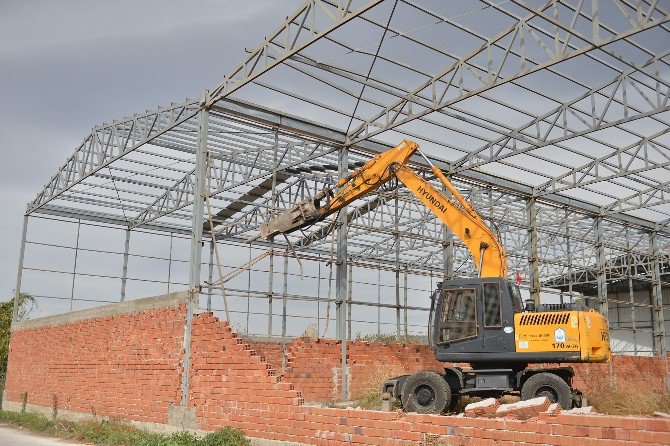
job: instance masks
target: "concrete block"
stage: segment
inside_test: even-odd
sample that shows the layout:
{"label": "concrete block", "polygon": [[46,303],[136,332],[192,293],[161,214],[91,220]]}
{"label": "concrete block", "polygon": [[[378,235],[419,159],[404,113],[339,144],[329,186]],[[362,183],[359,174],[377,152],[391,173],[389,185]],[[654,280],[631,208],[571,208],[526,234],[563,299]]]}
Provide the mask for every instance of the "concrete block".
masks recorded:
{"label": "concrete block", "polygon": [[169,407],[168,418],[168,425],[186,429],[196,429],[196,423],[195,419],[196,415],[195,408],[193,407],[188,407],[182,406],[172,405]]}
{"label": "concrete block", "polygon": [[468,404],[465,408],[465,415],[469,417],[485,416],[489,416],[495,414],[499,406],[500,406],[498,402],[495,398],[488,398],[481,401],[474,403]]}

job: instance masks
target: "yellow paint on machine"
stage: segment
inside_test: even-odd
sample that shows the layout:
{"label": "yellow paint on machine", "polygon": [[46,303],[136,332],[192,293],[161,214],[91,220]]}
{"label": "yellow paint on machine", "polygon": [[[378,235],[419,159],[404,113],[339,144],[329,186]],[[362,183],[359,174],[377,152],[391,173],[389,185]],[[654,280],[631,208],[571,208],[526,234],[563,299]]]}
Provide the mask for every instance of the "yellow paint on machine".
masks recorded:
{"label": "yellow paint on machine", "polygon": [[516,352],[535,353],[560,352],[574,353],[573,362],[607,362],[611,356],[610,352],[609,337],[606,319],[600,314],[594,311],[584,311],[547,312],[531,313],[517,313],[514,317]]}

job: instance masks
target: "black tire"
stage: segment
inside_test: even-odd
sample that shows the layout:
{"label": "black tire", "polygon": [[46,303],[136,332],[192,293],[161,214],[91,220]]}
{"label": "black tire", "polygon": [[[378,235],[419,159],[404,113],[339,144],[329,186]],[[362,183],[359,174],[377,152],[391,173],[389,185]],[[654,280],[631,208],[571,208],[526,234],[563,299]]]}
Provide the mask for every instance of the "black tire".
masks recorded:
{"label": "black tire", "polygon": [[572,403],[572,392],[569,385],[560,377],[552,373],[543,372],[532,375],[523,385],[521,391],[521,399],[526,400],[538,397],[545,396],[553,403],[559,403],[563,409],[571,409]]}
{"label": "black tire", "polygon": [[451,401],[451,390],[445,379],[440,375],[434,372],[426,371],[420,371],[409,377],[403,386],[401,394],[401,400],[405,411],[410,412],[439,414],[444,413]]}

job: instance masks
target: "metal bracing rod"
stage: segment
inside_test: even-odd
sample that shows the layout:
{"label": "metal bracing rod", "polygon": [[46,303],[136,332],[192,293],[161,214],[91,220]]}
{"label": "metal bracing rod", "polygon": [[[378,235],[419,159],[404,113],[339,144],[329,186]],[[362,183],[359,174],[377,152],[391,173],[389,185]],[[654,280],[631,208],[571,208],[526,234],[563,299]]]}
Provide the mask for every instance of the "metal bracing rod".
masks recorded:
{"label": "metal bracing rod", "polygon": [[[206,154],[207,148],[208,122],[209,112],[204,107],[199,110],[198,119],[199,123],[198,148],[196,155],[196,162],[194,184],[193,217],[192,219],[188,298],[186,308],[186,324],[184,338],[184,356],[181,386],[181,405],[186,406],[188,402],[190,363],[191,333],[194,310],[201,291],[201,271],[202,249],[204,214],[205,199],[207,180],[207,158]],[[209,92],[205,91],[201,101],[202,105],[207,102]]]}
{"label": "metal bracing rod", "polygon": [[[283,61],[298,53],[322,37],[327,35],[341,26],[364,13],[383,1],[379,0],[371,1],[356,11],[349,10],[351,1],[347,1],[343,8],[341,2],[333,9],[333,3],[321,0],[310,0],[289,17],[281,27],[272,34],[237,67],[213,89],[208,106],[229,95],[258,77]],[[315,24],[325,22],[331,25],[318,31],[314,28]],[[299,41],[300,33],[309,35],[306,39]],[[283,40],[280,47],[274,42]],[[274,53],[274,57],[270,58],[267,56]],[[298,23],[298,27],[293,26]]]}
{"label": "metal bracing rod", "polygon": [[121,291],[120,302],[124,302],[126,295],[126,287],[128,267],[129,254],[129,250],[130,236],[131,232],[128,226],[125,231],[125,239],[123,256],[122,277]]}

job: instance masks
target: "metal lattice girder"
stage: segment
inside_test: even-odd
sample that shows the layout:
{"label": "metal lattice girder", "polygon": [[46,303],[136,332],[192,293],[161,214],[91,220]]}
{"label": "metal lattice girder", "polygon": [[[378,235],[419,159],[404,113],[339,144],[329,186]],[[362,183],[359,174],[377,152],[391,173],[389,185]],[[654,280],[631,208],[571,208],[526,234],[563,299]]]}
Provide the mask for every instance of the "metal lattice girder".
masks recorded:
{"label": "metal lattice girder", "polygon": [[326,1],[322,0],[309,0],[293,14],[287,18],[284,24],[270,36],[266,37],[262,45],[257,48],[219,84],[211,90],[211,95],[208,106],[232,93],[319,39],[382,2],[384,0],[375,0],[364,3],[357,9],[352,8],[353,0]]}
{"label": "metal lattice girder", "polygon": [[[467,98],[484,93],[485,91],[547,68],[564,61],[627,38],[644,30],[670,21],[670,14],[654,14],[656,6],[652,7],[647,17],[641,23],[635,22],[629,28],[603,39],[599,36],[598,27],[594,26],[594,36],[584,36],[578,33],[571,27],[580,15],[581,10],[575,11],[568,25],[553,18],[549,20],[553,25],[553,42],[565,42],[557,47],[557,51],[551,52],[537,33],[535,27],[531,22],[537,15],[548,21],[545,11],[555,2],[548,2],[538,9],[523,5],[532,12],[467,55],[415,88],[404,98],[396,101],[349,133],[350,143],[355,143],[423,117],[435,111],[455,104]],[[544,49],[544,60],[539,60],[532,66],[528,68],[528,60],[524,57],[526,46],[530,40],[525,37],[526,32]],[[471,61],[482,56],[486,57],[488,61],[486,73],[482,73]],[[563,37],[561,33],[567,28],[571,35],[578,34],[579,42],[573,42],[574,49],[568,45],[569,39]],[[504,49],[495,62],[492,57],[492,49]],[[513,49],[515,53],[523,57],[509,57]]]}
{"label": "metal lattice girder", "polygon": [[107,124],[93,129],[74,153],[58,171],[33,201],[27,205],[27,213],[31,213],[91,175],[160,135],[194,116],[200,108],[199,101],[189,101],[181,104],[174,104]]}
{"label": "metal lattice girder", "polygon": [[[665,81],[659,80],[653,72],[647,72],[646,68],[654,65],[657,61],[670,55],[670,51],[651,59],[640,66],[632,68],[611,80],[576,97],[563,103],[554,109],[503,135],[499,138],[470,153],[453,163],[453,171],[458,172],[501,160],[542,147],[559,143],[566,140],[591,133],[595,131],[615,126],[670,110],[670,88]],[[627,86],[638,92],[644,98],[646,109],[639,106],[630,106],[627,101],[632,92],[626,93]],[[620,97],[624,110],[623,117],[615,119],[608,119],[608,113],[613,109],[612,104],[615,97]],[[641,73],[653,79],[655,89],[648,92],[654,95],[650,99],[645,93],[648,87],[634,79],[633,75]],[[631,147],[647,143],[649,138],[643,138]],[[547,189],[555,182],[550,182],[537,188]],[[596,96],[602,96],[606,101],[597,101]],[[664,130],[651,138],[666,134]],[[601,164],[606,164],[605,160],[601,160]]]}
{"label": "metal lattice girder", "polygon": [[[291,144],[287,144],[279,148],[280,155],[277,166],[273,166],[273,151],[266,147],[232,150],[222,153],[212,152],[212,162],[209,166],[209,188],[208,195],[213,196],[233,189],[241,185],[264,179],[272,175],[272,169],[283,170],[298,166],[333,152],[335,148],[322,143],[305,140]],[[190,205],[193,201],[194,174],[191,172],[186,175],[138,215],[131,223],[131,227],[137,227]]]}

